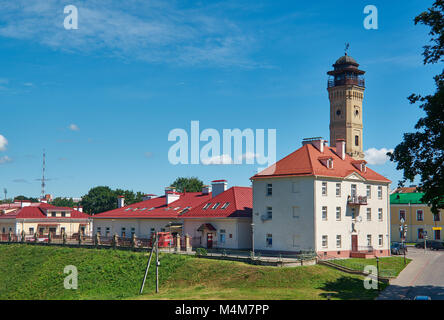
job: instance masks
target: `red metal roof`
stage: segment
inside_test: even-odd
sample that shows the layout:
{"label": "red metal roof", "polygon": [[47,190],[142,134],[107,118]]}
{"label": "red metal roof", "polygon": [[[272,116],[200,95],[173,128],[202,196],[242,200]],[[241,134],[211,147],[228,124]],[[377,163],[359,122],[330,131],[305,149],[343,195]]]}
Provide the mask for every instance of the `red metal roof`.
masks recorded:
{"label": "red metal roof", "polygon": [[[203,202],[189,211],[180,215],[180,218],[210,218],[212,217],[217,218],[240,217],[252,217],[252,204],[253,206],[252,188],[248,187],[231,187],[231,188],[223,192],[215,197]],[[217,202],[220,205],[215,209],[211,209]],[[230,203],[225,209],[222,209],[225,203]],[[203,208],[207,206],[207,210]]]}
{"label": "red metal roof", "polygon": [[189,192],[185,193],[180,193],[180,198],[166,206],[166,197],[162,196],[150,199],[112,210],[94,215],[93,218],[158,218],[177,218],[179,215],[185,208],[190,207],[190,209],[211,198],[211,193],[207,194],[204,194],[200,192]]}
{"label": "red metal roof", "polygon": [[[73,208],[58,207],[45,203],[34,203],[30,206],[20,208],[12,212],[6,214],[0,215],[0,219],[71,219],[87,219],[91,217],[84,213],[71,209]],[[70,211],[70,217],[56,217],[46,216],[43,212],[49,209],[49,210],[66,211]]]}
{"label": "red metal roof", "polygon": [[[259,173],[250,178],[253,180],[263,178],[293,176],[319,176],[344,178],[353,173],[357,173],[366,180],[386,182],[391,182],[390,180],[379,174],[367,167],[365,172],[359,171],[353,164],[354,159],[346,154],[344,161],[337,155],[334,148],[325,146],[322,153],[315,147],[311,144],[306,144],[300,148]],[[326,157],[333,157],[333,168],[331,169],[325,167],[320,160]]]}

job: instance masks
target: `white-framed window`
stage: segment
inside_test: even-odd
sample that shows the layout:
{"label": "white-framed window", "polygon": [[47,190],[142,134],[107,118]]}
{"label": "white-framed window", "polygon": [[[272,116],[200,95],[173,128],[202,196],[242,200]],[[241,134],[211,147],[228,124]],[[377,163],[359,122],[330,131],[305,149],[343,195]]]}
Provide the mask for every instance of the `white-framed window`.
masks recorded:
{"label": "white-framed window", "polygon": [[300,216],[299,207],[295,206],[293,206],[292,210],[293,218],[294,218],[298,219]]}
{"label": "white-framed window", "polygon": [[266,187],[266,194],[267,196],[271,196],[272,194],[272,184],[270,183],[268,183]]}
{"label": "white-framed window", "polygon": [[272,234],[267,234],[266,237],[266,246],[268,247],[272,247]]}
{"label": "white-framed window", "polygon": [[378,199],[382,199],[382,186],[378,186]]}
{"label": "white-framed window", "polygon": [[299,181],[295,181],[297,182],[292,182],[292,191],[293,193],[297,193],[301,192],[299,190]]}
{"label": "white-framed window", "polygon": [[382,208],[378,208],[378,219],[379,221],[383,221],[383,210]]}
{"label": "white-framed window", "polygon": [[399,210],[399,220],[404,219],[402,220],[406,221],[406,211],[404,210]]}
{"label": "white-framed window", "polygon": [[383,236],[381,233],[378,237],[378,244],[381,248],[383,245]]}
{"label": "white-framed window", "polygon": [[30,227],[32,228],[29,228],[29,234],[33,235],[34,233],[34,228]]}
{"label": "white-framed window", "polygon": [[371,209],[372,208],[367,207],[369,208],[366,208],[367,221],[371,221],[372,216]]}
{"label": "white-framed window", "polygon": [[355,184],[351,184],[351,195],[352,197],[356,197],[357,195],[357,185]]}
{"label": "white-framed window", "polygon": [[219,233],[220,233],[219,237],[220,241],[220,243],[225,243],[226,241],[226,233],[225,229],[220,229]]}
{"label": "white-framed window", "polygon": [[267,207],[266,214],[267,219],[272,219],[272,207]]}
{"label": "white-framed window", "polygon": [[341,235],[336,235],[336,246],[337,248],[341,248],[342,244],[342,242]]}
{"label": "white-framed window", "polygon": [[228,202],[224,203],[224,204],[221,208],[221,209],[225,209],[229,206],[230,202]]}
{"label": "white-framed window", "polygon": [[341,196],[341,183],[336,183],[336,196],[339,197]]}
{"label": "white-framed window", "polygon": [[366,195],[368,199],[371,199],[371,185],[367,185],[366,188]]}
{"label": "white-framed window", "polygon": [[423,210],[420,209],[416,211],[417,222],[418,221],[423,221],[424,217],[423,216]]}
{"label": "white-framed window", "polygon": [[322,194],[323,196],[327,196],[327,182],[322,182]]}
{"label": "white-framed window", "polygon": [[341,207],[336,207],[336,220],[339,221],[341,220]]}
{"label": "white-framed window", "polygon": [[326,221],[327,219],[327,206],[323,206],[322,209],[322,220]]}
{"label": "white-framed window", "polygon": [[328,236],[326,235],[322,235],[322,247],[327,248],[328,246]]}
{"label": "white-framed window", "polygon": [[367,246],[371,246],[372,244],[372,238],[371,234],[368,234],[367,237]]}

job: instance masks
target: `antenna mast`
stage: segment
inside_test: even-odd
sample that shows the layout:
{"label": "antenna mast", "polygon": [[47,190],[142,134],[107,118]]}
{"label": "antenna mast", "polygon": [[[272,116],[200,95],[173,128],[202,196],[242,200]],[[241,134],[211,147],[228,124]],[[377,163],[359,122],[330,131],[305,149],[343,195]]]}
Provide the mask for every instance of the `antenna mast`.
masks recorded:
{"label": "antenna mast", "polygon": [[44,199],[45,193],[45,184],[46,186],[45,179],[45,165],[46,167],[45,159],[46,157],[45,150],[43,150],[43,161],[42,174],[42,178],[41,189],[42,187],[41,199]]}

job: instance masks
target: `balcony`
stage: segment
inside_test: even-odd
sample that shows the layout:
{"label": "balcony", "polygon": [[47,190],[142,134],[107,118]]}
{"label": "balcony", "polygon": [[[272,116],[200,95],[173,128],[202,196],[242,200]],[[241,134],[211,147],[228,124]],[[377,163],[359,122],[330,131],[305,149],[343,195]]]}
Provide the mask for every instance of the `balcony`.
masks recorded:
{"label": "balcony", "polygon": [[347,199],[347,204],[353,206],[367,205],[367,196],[358,196],[354,195],[350,196],[350,194]]}
{"label": "balcony", "polygon": [[345,77],[347,78],[339,79],[329,79],[328,82],[328,88],[337,86],[348,85],[356,85],[361,87],[365,87],[365,79],[360,77]]}

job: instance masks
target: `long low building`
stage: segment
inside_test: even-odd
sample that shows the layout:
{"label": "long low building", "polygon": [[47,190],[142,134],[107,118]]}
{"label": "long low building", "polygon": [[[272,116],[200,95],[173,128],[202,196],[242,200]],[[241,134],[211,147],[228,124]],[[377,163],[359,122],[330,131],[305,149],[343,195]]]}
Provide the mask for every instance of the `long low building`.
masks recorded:
{"label": "long low building", "polygon": [[24,231],[26,236],[32,236],[36,233],[45,236],[50,233],[55,236],[60,235],[64,231],[69,237],[80,232],[86,235],[92,235],[92,221],[90,216],[72,208],[62,207],[58,207],[45,203],[34,203],[23,201],[23,202],[11,204],[4,204],[0,206],[0,232],[3,234],[11,233],[18,236]]}
{"label": "long low building", "polygon": [[192,236],[192,247],[244,249],[251,249],[251,229],[252,189],[247,187],[233,187],[227,190],[227,180],[213,180],[211,188],[205,185],[201,192],[176,192],[173,188],[167,187],[164,195],[157,197],[153,195],[147,195],[144,201],[125,206],[123,198],[119,198],[119,208],[98,214],[93,216],[94,226],[94,234],[98,233],[102,236],[109,237],[116,234],[121,237],[130,238],[133,234],[140,238],[151,238],[154,233],[169,231],[173,234],[182,236],[187,235]]}

